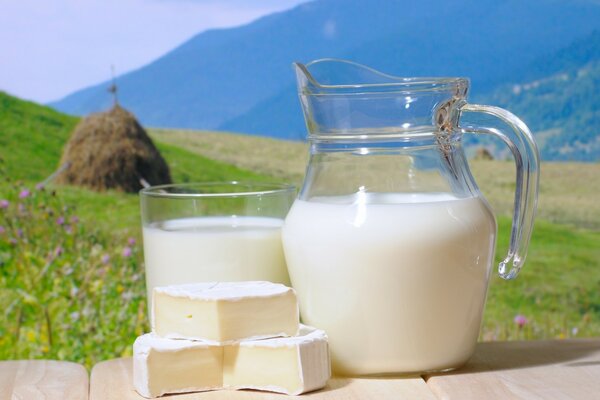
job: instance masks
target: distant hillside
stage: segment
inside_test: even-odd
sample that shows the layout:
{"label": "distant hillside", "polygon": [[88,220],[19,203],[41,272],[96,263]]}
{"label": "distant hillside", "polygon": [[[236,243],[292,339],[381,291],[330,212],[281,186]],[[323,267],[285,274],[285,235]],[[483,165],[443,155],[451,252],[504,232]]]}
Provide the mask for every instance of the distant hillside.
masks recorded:
{"label": "distant hillside", "polygon": [[565,160],[595,161],[600,160],[600,30],[551,55],[542,57],[536,61],[520,75],[515,75],[522,78],[512,84],[503,85],[484,98],[486,102],[508,108],[523,118],[536,133],[541,148],[542,158],[550,160]]}
{"label": "distant hillside", "polygon": [[[505,107],[524,119],[537,137],[543,159],[562,161],[600,161],[600,31],[595,31],[585,37],[577,39],[569,45],[551,53],[542,55],[531,62],[518,67],[504,78],[504,83],[482,92],[473,87],[475,95],[470,101]],[[295,86],[291,85],[276,96],[260,103],[247,113],[224,124],[222,128],[229,131],[264,132],[285,132],[286,126],[304,123],[300,112],[285,112],[293,106],[298,107]],[[508,150],[500,141],[469,137],[467,143],[488,146],[499,157],[509,157]],[[289,135],[290,140],[303,137],[303,133],[295,136]]]}
{"label": "distant hillside", "polygon": [[[204,32],[147,66],[118,78],[121,101],[149,126],[212,129],[217,128],[291,139],[304,137],[305,131],[297,100],[291,63],[325,57],[349,58],[398,75],[459,75],[472,77],[473,94],[483,94],[506,82],[521,65],[528,65],[541,56],[553,53],[600,27],[600,2],[589,0],[506,0],[458,1],[434,0],[407,3],[394,0],[316,0],[287,11],[271,15],[241,27]],[[53,104],[57,109],[74,114],[83,114],[105,108],[111,102],[105,83],[75,93]]]}
{"label": "distant hillside", "polygon": [[0,91],[0,157],[5,162],[4,166],[13,178],[37,181],[43,180],[57,168],[57,164],[61,154],[62,148],[78,119],[58,112],[48,107],[31,102],[18,99]]}

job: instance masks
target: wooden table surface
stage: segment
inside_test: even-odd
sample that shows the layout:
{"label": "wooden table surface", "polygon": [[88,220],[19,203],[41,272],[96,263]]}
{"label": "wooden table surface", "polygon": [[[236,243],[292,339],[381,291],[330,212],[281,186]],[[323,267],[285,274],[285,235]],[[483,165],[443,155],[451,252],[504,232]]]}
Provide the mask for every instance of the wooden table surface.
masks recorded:
{"label": "wooden table surface", "polygon": [[[455,372],[436,375],[401,378],[332,378],[325,389],[297,397],[319,400],[363,400],[410,399],[414,400],[457,399],[465,400],[474,399],[538,399],[542,400],[565,399],[600,399],[600,338],[557,341],[500,342],[480,343],[474,356],[466,366]],[[101,362],[92,369],[89,385],[86,371],[83,367],[73,363],[52,361],[10,361],[0,362],[0,399],[22,400],[49,399],[74,400],[143,400],[134,390],[132,386],[130,357]],[[270,400],[287,399],[295,397],[255,391],[216,391],[168,396],[164,400]]]}
{"label": "wooden table surface", "polygon": [[87,370],[81,365],[69,362],[45,360],[22,360],[18,361],[6,361],[0,362],[0,400],[34,400],[38,399],[51,400],[79,400],[88,398],[89,385]]}

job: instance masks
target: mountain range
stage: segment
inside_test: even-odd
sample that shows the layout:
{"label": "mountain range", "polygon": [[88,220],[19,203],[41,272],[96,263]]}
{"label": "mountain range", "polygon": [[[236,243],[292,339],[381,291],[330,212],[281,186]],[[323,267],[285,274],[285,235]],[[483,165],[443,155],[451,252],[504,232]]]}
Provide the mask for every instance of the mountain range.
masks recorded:
{"label": "mountain range", "polygon": [[[203,32],[155,61],[137,70],[118,77],[120,103],[136,114],[145,125],[160,127],[227,130],[288,139],[302,139],[306,134],[298,102],[291,62],[330,57],[350,59],[398,76],[467,76],[471,78],[473,100],[507,107],[525,119],[538,136],[544,159],[600,160],[600,129],[596,128],[600,113],[600,64],[597,56],[600,37],[600,2],[593,0],[482,0],[430,0],[415,2],[392,0],[315,0],[286,11],[264,17],[244,26]],[[81,115],[108,108],[112,101],[105,83],[78,91],[50,105],[61,111]]]}
{"label": "mountain range", "polygon": [[482,98],[485,102],[502,106],[524,117],[526,121],[534,129],[543,158],[560,161],[576,160],[583,161],[600,161],[600,31],[595,31],[590,35],[551,55],[539,58],[519,75],[520,79],[510,84],[504,84]]}

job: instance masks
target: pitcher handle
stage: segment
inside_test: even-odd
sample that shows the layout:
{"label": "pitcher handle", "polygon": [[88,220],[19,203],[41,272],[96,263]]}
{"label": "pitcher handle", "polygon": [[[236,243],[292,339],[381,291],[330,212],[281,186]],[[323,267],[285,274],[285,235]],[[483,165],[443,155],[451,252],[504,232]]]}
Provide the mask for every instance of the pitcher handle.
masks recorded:
{"label": "pitcher handle", "polygon": [[[537,205],[539,181],[539,152],[531,132],[523,121],[508,111],[498,107],[473,104],[465,104],[460,107],[460,112],[472,112],[488,114],[501,120],[510,128],[506,133],[497,129],[468,126],[459,128],[465,133],[488,134],[499,137],[510,149],[514,157],[516,166],[516,183],[513,218],[509,248],[507,256],[499,263],[498,270],[500,277],[507,280],[514,279],[521,269],[525,260],[533,228]],[[510,269],[506,267],[511,263]]]}

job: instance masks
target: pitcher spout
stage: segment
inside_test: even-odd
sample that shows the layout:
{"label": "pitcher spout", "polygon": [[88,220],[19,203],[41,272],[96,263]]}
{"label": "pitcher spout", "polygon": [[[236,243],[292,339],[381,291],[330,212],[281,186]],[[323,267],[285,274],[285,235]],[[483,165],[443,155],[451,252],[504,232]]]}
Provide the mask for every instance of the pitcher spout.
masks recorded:
{"label": "pitcher spout", "polygon": [[350,61],[335,59],[321,59],[304,64],[298,62],[294,63],[300,99],[310,137],[326,134],[331,138],[336,134],[351,135],[370,133],[387,133],[418,129],[431,131],[436,129],[439,108],[450,103],[456,105],[449,113],[452,122],[457,122],[459,105],[465,100],[469,84],[468,78],[405,78],[386,74],[369,67]]}

